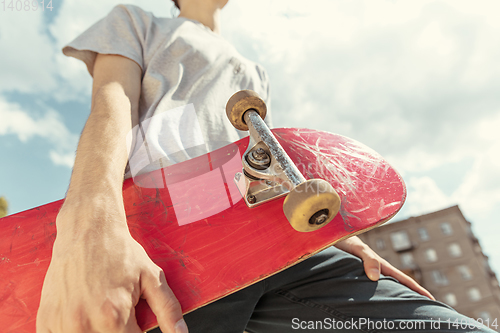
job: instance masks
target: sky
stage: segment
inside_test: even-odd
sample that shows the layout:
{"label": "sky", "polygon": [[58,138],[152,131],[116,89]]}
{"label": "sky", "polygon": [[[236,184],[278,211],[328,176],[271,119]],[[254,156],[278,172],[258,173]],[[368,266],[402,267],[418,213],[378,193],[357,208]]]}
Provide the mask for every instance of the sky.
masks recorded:
{"label": "sky", "polygon": [[[408,200],[396,220],[428,213],[457,204],[470,222],[494,270],[500,274],[499,216],[500,212],[500,39],[500,3],[496,0],[314,0],[306,2],[295,0],[231,0],[222,13],[222,35],[246,57],[263,65],[271,80],[272,110],[275,127],[303,127],[343,134],[368,145],[390,161],[403,176],[408,188]],[[51,10],[31,7],[13,11],[0,5],[0,175],[0,196],[7,196],[12,214],[65,197],[78,139],[89,113],[91,78],[82,62],[61,55],[61,48],[120,3],[114,0],[84,1],[53,0]],[[169,0],[129,0],[129,4],[136,4],[157,16],[170,17],[176,14]]]}

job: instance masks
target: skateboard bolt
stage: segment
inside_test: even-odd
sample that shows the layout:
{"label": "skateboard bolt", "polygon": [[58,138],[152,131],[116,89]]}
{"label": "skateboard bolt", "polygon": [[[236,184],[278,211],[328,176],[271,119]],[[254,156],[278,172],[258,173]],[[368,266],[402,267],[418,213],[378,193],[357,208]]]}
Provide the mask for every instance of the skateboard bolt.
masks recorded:
{"label": "skateboard bolt", "polygon": [[247,161],[250,165],[250,166],[259,170],[263,170],[269,167],[271,161],[270,157],[266,151],[262,148],[259,148],[252,151],[247,155],[246,156]]}
{"label": "skateboard bolt", "polygon": [[326,222],[328,218],[328,210],[326,209],[324,209],[317,212],[310,218],[309,223],[309,224],[316,225],[320,225]]}
{"label": "skateboard bolt", "polygon": [[321,215],[315,219],[315,223],[316,225],[320,225],[327,221],[327,215],[323,214]]}
{"label": "skateboard bolt", "polygon": [[247,196],[247,200],[250,204],[254,204],[257,201],[255,196],[250,194],[250,195]]}
{"label": "skateboard bolt", "polygon": [[252,155],[257,160],[262,160],[266,158],[268,156],[263,148],[258,148],[258,149],[254,151]]}

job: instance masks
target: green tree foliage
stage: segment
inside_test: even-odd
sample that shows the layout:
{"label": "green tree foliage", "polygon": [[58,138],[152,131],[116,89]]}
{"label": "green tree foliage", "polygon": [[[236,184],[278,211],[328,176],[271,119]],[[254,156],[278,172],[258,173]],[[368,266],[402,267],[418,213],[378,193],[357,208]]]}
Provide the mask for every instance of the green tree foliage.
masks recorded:
{"label": "green tree foliage", "polygon": [[6,216],[8,213],[8,203],[5,197],[0,197],[0,218]]}

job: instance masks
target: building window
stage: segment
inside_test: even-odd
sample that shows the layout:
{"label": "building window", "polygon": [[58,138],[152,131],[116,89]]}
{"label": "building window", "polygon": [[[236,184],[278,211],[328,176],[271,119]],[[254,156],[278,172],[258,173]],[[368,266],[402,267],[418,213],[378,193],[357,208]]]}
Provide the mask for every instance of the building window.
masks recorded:
{"label": "building window", "polygon": [[390,237],[391,237],[392,244],[395,251],[399,251],[409,249],[411,248],[411,244],[410,240],[406,231],[400,231],[392,233],[391,233]]}
{"label": "building window", "polygon": [[400,258],[402,265],[403,268],[414,268],[415,266],[415,264],[413,256],[411,253],[404,253],[400,255]]}
{"label": "building window", "polygon": [[422,227],[418,229],[419,236],[421,241],[425,241],[429,240],[429,235],[426,228],[424,228]]}
{"label": "building window", "polygon": [[459,244],[455,243],[453,243],[448,246],[448,249],[450,256],[455,257],[460,257],[462,254],[461,248],[460,248]]}
{"label": "building window", "polygon": [[481,295],[479,289],[478,289],[475,287],[468,289],[468,296],[471,301],[477,301],[481,299]]}
{"label": "building window", "polygon": [[436,285],[445,286],[449,284],[449,282],[447,278],[441,271],[437,270],[433,270],[432,272],[431,270],[432,277]]}
{"label": "building window", "polygon": [[376,240],[376,245],[377,249],[381,250],[385,249],[385,244],[384,240],[379,238],[379,239]]}
{"label": "building window", "polygon": [[426,260],[429,262],[436,262],[438,259],[436,251],[434,249],[430,248],[425,251]]}
{"label": "building window", "polygon": [[445,223],[441,223],[440,226],[441,230],[444,235],[451,235],[453,232],[451,225],[447,222],[443,222]]}
{"label": "building window", "polygon": [[472,275],[470,269],[465,265],[459,265],[461,266],[457,266],[458,271],[461,276],[463,280],[468,280],[472,279]]}
{"label": "building window", "polygon": [[449,293],[444,296],[444,302],[451,306],[456,306],[457,304],[457,300],[455,294],[451,293]]}

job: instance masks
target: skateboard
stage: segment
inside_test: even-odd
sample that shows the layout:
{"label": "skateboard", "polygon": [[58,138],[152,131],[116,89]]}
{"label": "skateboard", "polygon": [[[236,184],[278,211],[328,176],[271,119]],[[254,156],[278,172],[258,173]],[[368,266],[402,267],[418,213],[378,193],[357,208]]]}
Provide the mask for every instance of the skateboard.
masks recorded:
{"label": "skateboard", "polygon": [[[144,248],[153,261],[165,271],[168,283],[181,304],[183,312],[187,313],[283,270],[344,239],[376,227],[392,218],[400,209],[406,198],[406,188],[399,174],[376,152],[356,141],[340,135],[308,129],[294,128],[267,129],[262,119],[265,115],[265,105],[253,92],[238,92],[228,103],[227,112],[230,120],[238,129],[249,130],[250,136],[202,156],[123,181],[123,194],[128,224],[132,235]],[[36,317],[44,277],[51,259],[52,246],[56,236],[55,220],[63,199],[23,212],[0,219],[0,326],[3,332],[34,333]],[[136,314],[139,325],[144,331],[157,327],[156,317],[142,299],[136,307]]]}

